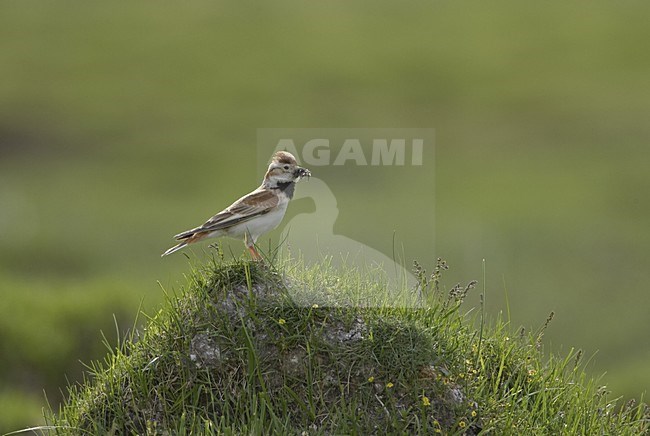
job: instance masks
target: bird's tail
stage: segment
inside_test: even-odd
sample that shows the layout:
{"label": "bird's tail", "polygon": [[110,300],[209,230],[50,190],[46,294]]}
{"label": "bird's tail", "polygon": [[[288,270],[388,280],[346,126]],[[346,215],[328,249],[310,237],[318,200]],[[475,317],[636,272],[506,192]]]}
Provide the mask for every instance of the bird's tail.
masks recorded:
{"label": "bird's tail", "polygon": [[166,256],[175,252],[183,248],[189,244],[185,241],[182,242],[170,248],[164,252],[161,256],[162,257]]}
{"label": "bird's tail", "polygon": [[181,240],[181,242],[164,252],[161,257],[171,254],[181,249],[190,244],[197,242],[202,239],[208,236],[208,232],[200,231],[198,227],[197,229],[190,230],[179,234],[174,237],[178,240]]}

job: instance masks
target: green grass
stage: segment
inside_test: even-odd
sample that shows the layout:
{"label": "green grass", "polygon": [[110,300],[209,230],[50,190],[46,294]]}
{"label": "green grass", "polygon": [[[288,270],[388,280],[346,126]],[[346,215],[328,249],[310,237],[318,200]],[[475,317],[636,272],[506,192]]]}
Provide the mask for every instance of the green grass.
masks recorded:
{"label": "green grass", "polygon": [[15,279],[10,281],[5,277],[6,292],[3,292],[3,302],[0,308],[0,343],[3,349],[0,378],[0,434],[20,427],[42,423],[42,411],[44,404],[44,392],[53,404],[57,404],[64,398],[59,389],[67,383],[81,380],[84,368],[79,359],[99,359],[107,350],[102,343],[102,329],[106,338],[113,344],[117,338],[115,324],[125,330],[130,327],[142,298],[121,281],[107,278],[97,278],[63,285],[56,279],[34,278],[28,282]]}
{"label": "green grass", "polygon": [[47,413],[48,426],[56,434],[302,434],[406,434],[597,434],[638,435],[650,429],[650,415],[646,405],[617,407],[615,399],[583,370],[581,351],[545,359],[540,349],[542,336],[551,318],[532,334],[512,333],[506,323],[483,324],[476,330],[471,319],[463,314],[463,301],[469,292],[475,292],[476,281],[446,289],[440,282],[448,265],[439,259],[431,275],[416,264],[419,286],[412,293],[419,307],[385,306],[360,307],[349,304],[361,295],[386,290],[378,276],[350,269],[337,274],[326,266],[308,267],[298,261],[278,261],[270,265],[240,260],[225,261],[219,257],[193,271],[184,290],[178,294],[167,293],[166,304],[155,315],[146,317],[145,327],[118,344],[102,361],[91,363],[85,383],[69,386],[69,398],[59,411]]}

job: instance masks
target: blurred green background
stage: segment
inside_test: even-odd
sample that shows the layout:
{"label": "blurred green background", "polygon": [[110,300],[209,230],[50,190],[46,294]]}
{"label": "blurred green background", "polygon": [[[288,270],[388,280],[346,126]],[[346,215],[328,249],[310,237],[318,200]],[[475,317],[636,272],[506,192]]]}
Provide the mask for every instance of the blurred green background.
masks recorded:
{"label": "blurred green background", "polygon": [[[648,52],[650,4],[643,2],[409,2],[255,2],[125,3],[3,1],[0,10],[0,432],[40,423],[45,391],[54,406],[67,380],[79,381],[83,362],[104,355],[101,331],[115,344],[115,318],[122,334],[132,326],[140,306],[152,313],[162,300],[161,286],[177,290],[188,267],[185,256],[159,259],[174,233],[199,223],[260,182],[256,169],[256,129],[264,127],[431,127],[436,129],[436,193],[415,186],[410,193],[415,208],[404,215],[434,213],[417,209],[418,195],[435,195],[436,251],[413,242],[407,255],[430,267],[440,255],[451,265],[446,282],[482,280],[482,259],[486,259],[487,307],[492,319],[509,304],[513,327],[538,328],[551,310],[557,313],[546,335],[546,350],[565,352],[575,346],[596,357],[589,367],[615,395],[638,398],[650,385],[650,230],[650,56]],[[372,226],[364,217],[348,216],[340,203],[340,219]]]}

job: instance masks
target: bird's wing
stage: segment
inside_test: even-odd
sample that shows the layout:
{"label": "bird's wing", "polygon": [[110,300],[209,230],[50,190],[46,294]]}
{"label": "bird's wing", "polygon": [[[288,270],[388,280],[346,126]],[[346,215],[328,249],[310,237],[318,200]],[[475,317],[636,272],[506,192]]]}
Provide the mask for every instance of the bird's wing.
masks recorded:
{"label": "bird's wing", "polygon": [[271,191],[264,189],[259,189],[241,198],[224,210],[212,217],[201,226],[196,228],[179,234],[174,237],[177,239],[185,239],[197,233],[206,233],[223,229],[249,220],[253,218],[270,212],[279,202],[279,198]]}

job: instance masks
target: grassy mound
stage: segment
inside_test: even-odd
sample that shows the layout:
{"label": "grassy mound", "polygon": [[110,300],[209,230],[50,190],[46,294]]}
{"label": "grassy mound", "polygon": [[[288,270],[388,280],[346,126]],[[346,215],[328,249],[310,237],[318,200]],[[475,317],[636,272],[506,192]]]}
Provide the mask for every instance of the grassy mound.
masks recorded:
{"label": "grassy mound", "polygon": [[648,429],[648,407],[628,405],[617,411],[605,391],[586,378],[580,366],[580,353],[544,361],[539,350],[539,335],[510,338],[502,323],[475,331],[457,309],[473,283],[444,292],[439,287],[440,274],[447,266],[440,260],[430,277],[421,269],[416,270],[420,284],[413,293],[420,307],[385,307],[350,305],[384,289],[380,281],[350,270],[337,276],[325,267],[286,266],[275,268],[256,263],[219,260],[194,273],[186,290],[180,296],[169,296],[167,305],[148,321],[145,329],[122,342],[104,361],[92,365],[90,378],[84,384],[71,387],[68,401],[57,414],[49,413],[48,422],[55,433],[171,434],[201,433],[250,434],[434,434],[641,434]]}

